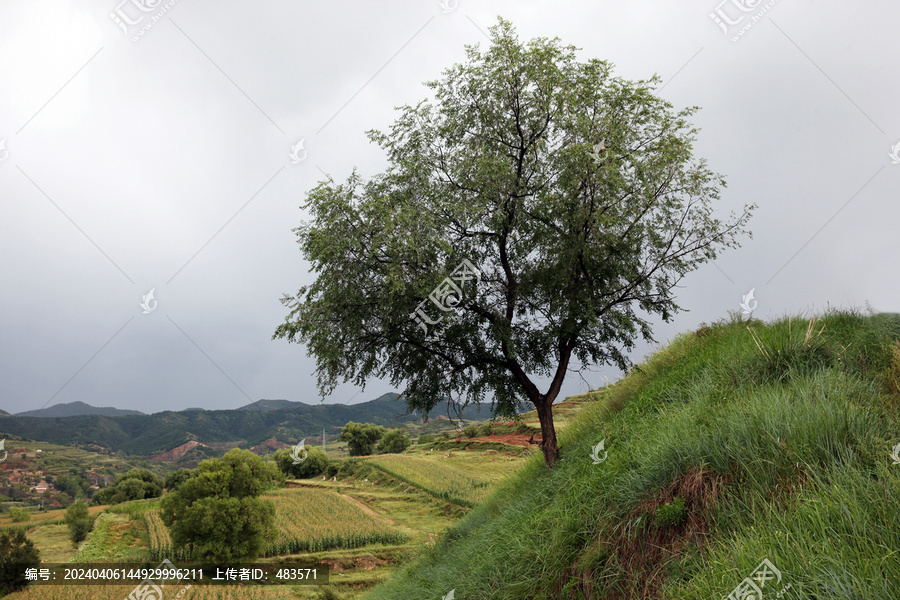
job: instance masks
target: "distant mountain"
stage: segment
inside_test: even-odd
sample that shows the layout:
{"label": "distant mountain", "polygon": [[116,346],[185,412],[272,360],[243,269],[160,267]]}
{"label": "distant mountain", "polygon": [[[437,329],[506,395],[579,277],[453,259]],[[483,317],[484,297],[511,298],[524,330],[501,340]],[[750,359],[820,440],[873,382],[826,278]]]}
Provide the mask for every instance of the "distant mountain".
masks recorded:
{"label": "distant mountain", "polygon": [[75,402],[58,404],[47,408],[21,412],[15,414],[15,416],[24,417],[66,417],[86,415],[97,415],[110,417],[130,415],[145,415],[140,411],[123,409],[119,409],[112,407],[97,407],[78,401]]}
{"label": "distant mountain", "polygon": [[[192,410],[113,416],[93,414],[59,417],[12,415],[0,419],[0,438],[11,434],[30,439],[60,444],[97,444],[110,450],[145,456],[159,455],[193,440],[203,445],[232,444],[249,447],[273,438],[281,442],[294,442],[307,437],[320,437],[324,428],[328,437],[336,436],[347,421],[366,422],[388,427],[422,419],[422,414],[406,414],[405,402],[395,400],[399,395],[391,392],[371,401],[351,405],[318,403],[314,405],[282,400],[265,400],[249,405],[257,407],[231,410]],[[467,407],[462,415],[464,419],[484,419],[490,416],[489,405],[485,404],[479,413],[475,405]],[[435,406],[429,414],[433,419],[447,414],[446,401]],[[266,406],[268,402],[289,402],[284,407]]]}
{"label": "distant mountain", "polygon": [[237,410],[256,411],[268,411],[299,406],[309,406],[305,404],[306,403],[290,401],[282,399],[262,399],[252,403],[238,408]]}
{"label": "distant mountain", "polygon": [[0,416],[8,415],[11,413],[9,413],[4,410],[0,409]]}

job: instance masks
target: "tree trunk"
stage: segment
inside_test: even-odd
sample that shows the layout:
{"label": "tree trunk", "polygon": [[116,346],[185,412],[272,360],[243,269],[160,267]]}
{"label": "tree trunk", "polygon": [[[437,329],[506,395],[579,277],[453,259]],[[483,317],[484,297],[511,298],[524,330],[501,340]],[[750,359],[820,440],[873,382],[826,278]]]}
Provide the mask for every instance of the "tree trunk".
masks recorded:
{"label": "tree trunk", "polygon": [[555,429],[553,421],[552,408],[552,399],[542,396],[538,402],[534,402],[541,426],[542,437],[541,446],[544,456],[546,465],[548,469],[554,465],[559,458],[559,454]]}

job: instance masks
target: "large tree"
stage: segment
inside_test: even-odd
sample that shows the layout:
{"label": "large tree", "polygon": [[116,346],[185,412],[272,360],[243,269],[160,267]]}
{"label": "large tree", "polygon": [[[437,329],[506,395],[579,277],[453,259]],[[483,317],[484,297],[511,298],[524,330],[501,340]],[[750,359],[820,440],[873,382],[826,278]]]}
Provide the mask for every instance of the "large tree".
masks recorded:
{"label": "large tree", "polygon": [[200,559],[223,562],[254,559],[262,553],[267,543],[277,531],[274,522],[274,506],[271,501],[262,499],[258,496],[277,481],[277,467],[271,462],[265,462],[252,452],[235,448],[226,453],[222,458],[205,460],[200,463],[193,476],[181,482],[176,489],[165,494],[161,501],[161,518],[170,531],[175,547],[187,547]]}
{"label": "large tree", "polygon": [[468,60],[447,69],[442,80],[427,83],[437,100],[404,107],[389,133],[367,132],[386,151],[391,167],[366,182],[353,172],[345,185],[326,180],[310,191],[306,206],[313,220],[295,229],[302,252],[317,274],[316,282],[281,300],[291,311],[272,337],[304,343],[317,360],[318,386],[324,395],[346,380],[364,386],[369,377],[386,378],[401,389],[409,407],[428,411],[443,398],[458,398],[462,405],[491,396],[494,414],[508,417],[530,402],[536,409],[542,428],[542,449],[548,467],[559,457],[551,407],[568,372],[608,362],[626,371],[631,364],[627,355],[638,336],[653,341],[649,319],[657,314],[667,323],[678,309],[672,292],[684,275],[716,257],[721,248],[735,247],[754,206],[723,223],[711,213],[725,181],[691,153],[697,131],[687,120],[698,107],[679,110],[653,92],[660,79],[629,81],[613,76],[611,64],[595,59],[578,63],[575,48],[542,37],[521,45],[510,23],[501,19],[491,30],[491,47],[466,46]]}

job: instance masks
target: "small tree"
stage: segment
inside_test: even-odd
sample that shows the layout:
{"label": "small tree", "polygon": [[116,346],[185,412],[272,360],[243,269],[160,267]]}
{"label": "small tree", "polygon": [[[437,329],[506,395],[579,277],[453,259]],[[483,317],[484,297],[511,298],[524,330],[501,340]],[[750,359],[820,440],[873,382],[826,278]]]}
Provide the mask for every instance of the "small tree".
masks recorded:
{"label": "small tree", "polygon": [[369,423],[357,423],[350,421],[345,425],[340,435],[340,439],[347,442],[350,456],[359,456],[374,454],[376,444],[386,431],[385,427]]}
{"label": "small tree", "polygon": [[295,478],[305,478],[314,477],[325,471],[329,465],[329,461],[325,452],[320,448],[316,446],[305,447],[306,454],[306,458],[297,464],[294,464],[294,459],[290,450],[284,448],[276,451],[273,456],[275,462],[280,470],[287,476]]}
{"label": "small tree", "polygon": [[0,532],[0,596],[8,594],[25,588],[27,584],[25,573],[26,568],[38,568],[41,562],[38,551],[22,530]]}
{"label": "small tree", "polygon": [[390,429],[382,437],[378,445],[378,453],[400,453],[407,449],[411,443],[409,438],[404,430],[400,429]]}
{"label": "small tree", "polygon": [[273,462],[266,462],[248,450],[232,449],[221,458],[204,460],[197,468],[194,476],[184,481],[173,491],[165,495],[161,501],[162,519],[169,529],[175,547],[186,547],[199,558],[216,562],[231,562],[237,560],[253,560],[261,554],[268,539],[276,533],[274,525],[274,504],[257,497],[278,479],[277,468]]}
{"label": "small tree", "polygon": [[93,519],[90,517],[87,505],[82,500],[78,500],[67,508],[66,515],[64,519],[69,529],[70,537],[74,545],[77,544],[85,539],[93,527]]}

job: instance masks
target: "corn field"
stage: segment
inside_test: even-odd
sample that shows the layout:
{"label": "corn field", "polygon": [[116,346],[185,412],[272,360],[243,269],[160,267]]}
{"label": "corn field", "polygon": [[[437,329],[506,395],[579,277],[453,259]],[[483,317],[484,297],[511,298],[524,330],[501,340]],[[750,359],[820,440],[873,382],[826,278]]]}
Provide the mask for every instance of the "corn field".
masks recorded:
{"label": "corn field", "polygon": [[185,560],[189,558],[189,554],[187,549],[175,549],[168,530],[162,520],[158,510],[151,510],[144,513],[144,519],[149,535],[149,553],[151,561],[161,561],[168,558],[170,560]]}
{"label": "corn field", "polygon": [[331,491],[305,488],[295,489],[285,489],[266,494],[262,497],[274,502],[276,510],[276,524],[279,529],[279,535],[266,549],[264,555],[269,556],[301,552],[315,552],[337,548],[343,549],[359,547],[375,543],[396,544],[406,542],[406,536],[392,530],[391,526],[368,514],[352,502]]}
{"label": "corn field", "polygon": [[457,470],[434,461],[411,456],[397,455],[384,455],[365,461],[369,464],[389,475],[416,487],[436,497],[464,506],[472,507],[485,499],[488,493],[489,482],[475,479]]}

